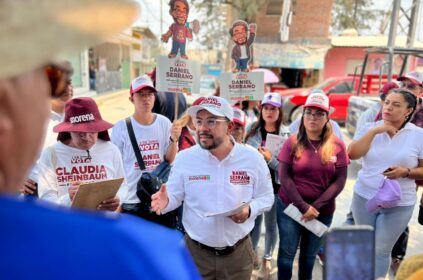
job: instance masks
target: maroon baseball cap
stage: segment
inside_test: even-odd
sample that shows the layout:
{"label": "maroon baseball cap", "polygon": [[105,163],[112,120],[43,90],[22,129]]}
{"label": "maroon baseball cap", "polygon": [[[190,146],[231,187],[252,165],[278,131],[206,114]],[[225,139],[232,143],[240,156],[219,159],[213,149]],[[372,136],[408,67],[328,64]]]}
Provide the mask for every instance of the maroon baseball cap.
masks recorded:
{"label": "maroon baseball cap", "polygon": [[388,82],[381,88],[380,95],[382,99],[383,99],[389,91],[393,89],[401,87],[396,83],[398,82]]}
{"label": "maroon baseball cap", "polygon": [[113,127],[111,123],[104,121],[101,116],[97,105],[93,99],[89,97],[82,97],[78,98],[75,98],[68,101],[65,106],[65,114],[64,121],[53,128],[53,132],[59,133],[58,140],[62,141],[70,138],[70,132],[89,132],[93,133],[95,132],[99,133],[99,138],[107,141],[110,140],[107,130]]}

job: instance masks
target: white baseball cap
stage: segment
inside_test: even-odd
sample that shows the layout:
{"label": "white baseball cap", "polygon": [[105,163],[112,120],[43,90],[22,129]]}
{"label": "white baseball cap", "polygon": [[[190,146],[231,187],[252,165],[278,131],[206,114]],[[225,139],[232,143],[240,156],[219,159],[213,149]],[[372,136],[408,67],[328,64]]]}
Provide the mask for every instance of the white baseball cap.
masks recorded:
{"label": "white baseball cap", "polygon": [[245,127],[246,123],[246,114],[241,109],[234,107],[233,108],[233,122],[236,123],[240,124],[240,125]]}
{"label": "white baseball cap", "polygon": [[304,106],[305,108],[310,107],[316,107],[321,109],[329,113],[330,112],[329,99],[325,93],[321,90],[312,90],[312,91],[308,97]]}
{"label": "white baseball cap", "polygon": [[151,88],[154,92],[158,92],[157,91],[154,87],[153,83],[148,75],[143,75],[136,78],[131,82],[130,91],[131,95],[145,88]]}
{"label": "white baseball cap", "polygon": [[200,105],[193,106],[188,109],[188,114],[193,118],[197,117],[196,116],[198,111],[202,110],[206,110],[212,114],[216,116],[225,117],[229,119],[231,122],[233,119],[233,108],[232,108],[227,100],[223,98],[215,96],[211,96],[206,98],[205,98],[198,104]]}
{"label": "white baseball cap", "polygon": [[270,92],[265,94],[263,99],[261,103],[261,105],[269,104],[279,108],[280,107],[282,106],[282,99],[279,93]]}
{"label": "white baseball cap", "polygon": [[407,74],[397,78],[398,81],[402,81],[407,79],[411,81],[415,84],[419,85],[423,87],[423,74],[420,72],[415,71],[413,72],[407,73]]}

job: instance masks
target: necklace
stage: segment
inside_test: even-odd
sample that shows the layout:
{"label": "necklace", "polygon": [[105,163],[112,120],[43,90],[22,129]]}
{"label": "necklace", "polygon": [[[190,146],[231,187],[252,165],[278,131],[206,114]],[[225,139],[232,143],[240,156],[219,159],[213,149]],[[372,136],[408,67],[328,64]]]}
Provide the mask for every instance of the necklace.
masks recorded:
{"label": "necklace", "polygon": [[312,143],[308,137],[307,139],[309,143],[312,147],[315,153],[317,154],[318,153],[318,149],[320,148],[322,142],[319,143],[317,147],[315,147]]}

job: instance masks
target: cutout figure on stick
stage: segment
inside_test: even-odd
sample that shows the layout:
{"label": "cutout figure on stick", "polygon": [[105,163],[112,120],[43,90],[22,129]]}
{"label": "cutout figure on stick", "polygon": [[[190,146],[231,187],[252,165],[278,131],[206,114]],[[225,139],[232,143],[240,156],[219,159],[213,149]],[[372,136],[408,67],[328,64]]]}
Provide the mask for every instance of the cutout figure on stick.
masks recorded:
{"label": "cutout figure on stick", "polygon": [[172,38],[172,48],[170,53],[168,56],[170,59],[176,57],[179,52],[181,58],[188,59],[188,56],[186,54],[186,39],[192,41],[193,37],[193,31],[196,35],[199,31],[200,27],[199,21],[195,20],[192,22],[187,22],[189,11],[189,5],[187,0],[170,0],[169,4],[170,8],[169,13],[173,18],[174,22],[166,33],[162,35],[161,40],[166,44],[171,36]]}
{"label": "cutout figure on stick", "polygon": [[256,35],[256,31],[257,27],[256,24],[248,24],[247,22],[240,20],[235,21],[229,31],[233,41],[234,41],[235,45],[232,50],[232,58],[235,62],[235,67],[233,70],[234,73],[240,72],[248,72],[248,64],[252,57],[251,52],[251,47]]}

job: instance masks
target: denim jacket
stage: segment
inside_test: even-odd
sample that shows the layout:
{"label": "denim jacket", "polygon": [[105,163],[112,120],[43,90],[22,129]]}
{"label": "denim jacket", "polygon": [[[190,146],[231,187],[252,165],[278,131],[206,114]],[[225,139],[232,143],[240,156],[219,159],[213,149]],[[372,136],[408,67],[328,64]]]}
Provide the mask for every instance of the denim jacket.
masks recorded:
{"label": "denim jacket", "polygon": [[[276,183],[280,184],[279,176],[278,174],[279,162],[277,159],[278,154],[272,154],[272,156],[271,160],[267,162],[269,169],[274,172],[275,178]],[[261,132],[259,128],[256,133],[256,134],[250,136],[245,143],[257,149],[257,148],[261,146],[262,140]],[[289,129],[286,125],[281,125],[279,133],[280,136],[284,137],[284,140],[288,139],[288,138],[290,134]],[[253,123],[246,128],[247,134],[251,129],[253,125]]]}

